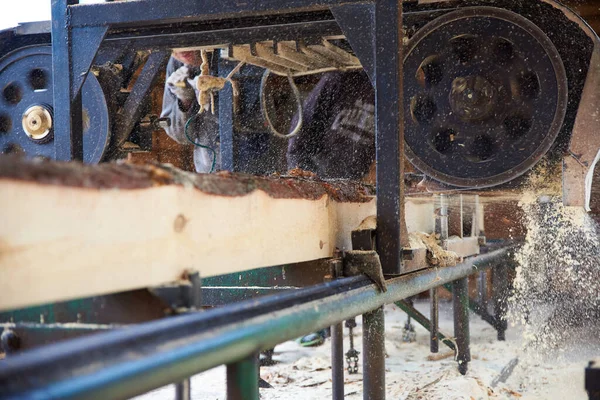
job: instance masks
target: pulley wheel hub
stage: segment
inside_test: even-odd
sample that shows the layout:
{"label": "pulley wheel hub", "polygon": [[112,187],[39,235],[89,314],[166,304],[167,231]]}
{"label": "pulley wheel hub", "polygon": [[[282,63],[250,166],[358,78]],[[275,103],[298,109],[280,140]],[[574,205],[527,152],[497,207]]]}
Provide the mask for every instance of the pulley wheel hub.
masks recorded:
{"label": "pulley wheel hub", "polygon": [[432,21],[417,32],[410,42],[404,62],[405,130],[406,156],[419,170],[442,182],[459,187],[486,187],[504,183],[526,172],[550,149],[562,126],[567,104],[567,80],[560,56],[550,39],[532,22],[514,12],[492,7],[467,7],[444,15]]}
{"label": "pulley wheel hub", "polygon": [[[54,138],[54,131],[61,128],[54,125],[53,118],[54,109],[53,100],[52,55],[50,46],[31,46],[18,49],[3,56],[0,60],[0,153],[20,153],[31,157],[40,156],[54,159],[56,142]],[[103,90],[94,74],[89,74],[82,88],[84,161],[88,163],[97,163],[103,158],[109,144],[110,134],[110,122],[108,108]]]}
{"label": "pulley wheel hub", "polygon": [[52,117],[49,110],[43,106],[36,105],[31,107],[23,114],[22,123],[22,127],[27,136],[34,141],[40,141],[48,138],[52,131]]}
{"label": "pulley wheel hub", "polygon": [[481,120],[489,116],[497,106],[495,103],[497,90],[492,84],[483,77],[479,76],[469,76],[467,77],[458,77],[452,82],[450,96],[450,104],[452,111],[458,115],[464,121],[472,121]]}

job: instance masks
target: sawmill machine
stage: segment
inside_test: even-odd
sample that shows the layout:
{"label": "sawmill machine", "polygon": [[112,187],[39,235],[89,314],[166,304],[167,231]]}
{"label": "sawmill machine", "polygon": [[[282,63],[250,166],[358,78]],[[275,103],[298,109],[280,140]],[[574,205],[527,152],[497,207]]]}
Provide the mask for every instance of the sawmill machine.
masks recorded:
{"label": "sawmill machine", "polygon": [[[433,273],[429,247],[411,245],[408,232],[426,232],[457,258],[445,268],[436,269],[455,292],[456,310],[460,308],[457,358],[464,374],[468,358],[468,278],[480,262],[503,272],[494,272],[495,316],[482,306],[478,313],[495,327],[501,340],[507,328],[499,298],[506,295],[509,244],[485,247],[483,207],[478,196],[485,191],[517,188],[543,157],[562,163],[563,203],[589,209],[594,170],[600,151],[600,38],[581,16],[555,0],[517,1],[512,0],[404,1],[401,14],[396,1],[318,0],[224,2],[176,0],[181,10],[162,0],[118,1],[80,5],[75,1],[53,1],[52,22],[26,23],[0,33],[0,153],[93,164],[124,158],[128,153],[152,151],[152,132],[166,128],[171,121],[159,117],[150,96],[159,86],[172,50],[199,50],[210,56],[210,74],[223,84],[210,92],[218,120],[222,170],[254,174],[285,173],[285,166],[256,167],[274,158],[270,148],[284,149],[302,121],[291,122],[322,72],[364,70],[375,89],[376,186],[352,182],[329,182],[231,174],[187,176],[165,165],[95,168],[73,163],[62,166],[64,173],[98,173],[96,181],[120,200],[105,213],[125,205],[129,176],[160,178],[198,189],[197,198],[169,224],[170,249],[153,253],[154,273],[131,273],[128,283],[115,278],[121,262],[133,271],[147,270],[146,246],[118,254],[111,264],[97,256],[84,262],[59,251],[45,253],[41,245],[30,249],[60,274],[69,271],[63,280],[80,284],[42,293],[43,282],[30,282],[26,269],[36,267],[20,258],[2,260],[14,273],[12,282],[5,282],[0,304],[4,352],[15,351],[124,324],[162,318],[166,304],[172,313],[204,306],[217,306],[295,287],[299,289],[329,280],[358,278],[344,269],[353,262],[384,292],[387,284],[410,287],[422,276]],[[70,188],[43,168],[51,163],[18,164],[3,160],[4,178],[18,180],[27,175],[28,183],[40,181]],[[285,208],[254,207],[262,212],[242,213],[261,187],[273,202],[291,191],[300,205],[293,214]],[[310,232],[305,244],[256,229],[260,213],[282,232]],[[110,230],[128,226],[131,238],[142,233],[137,222],[147,217],[129,212],[133,207],[112,222]],[[27,209],[27,221],[12,219],[13,226],[27,233],[41,231],[37,221],[48,212]],[[254,164],[242,160],[239,149],[259,136],[270,138],[266,146],[257,146]],[[353,204],[319,206],[323,197],[337,199],[344,190],[356,191]],[[103,226],[99,208],[65,235],[76,235],[83,226]],[[158,218],[148,218],[148,231],[163,233],[158,225],[177,210],[169,208]],[[231,231],[239,229],[246,239],[237,251],[230,251]],[[437,310],[436,290],[429,279],[410,296],[428,290]],[[230,190],[243,205],[232,210],[223,206]],[[50,322],[76,322],[77,326],[49,327],[42,315],[57,317]],[[106,237],[90,228],[90,251]],[[88,289],[86,268],[103,277]],[[204,209],[218,215],[205,231]],[[68,216],[70,210],[58,199],[53,203]],[[188,260],[199,270],[181,272]],[[437,327],[431,325],[432,341],[437,346]],[[413,317],[418,317],[411,305],[402,303]],[[377,272],[375,278],[364,271],[369,265]],[[210,255],[214,243],[227,244]],[[338,295],[353,292],[341,284]],[[116,170],[122,179],[108,183]],[[152,181],[136,188],[161,186]],[[316,191],[311,197],[298,188]],[[10,228],[1,233],[12,239]]]}
{"label": "sawmill machine", "polygon": [[[417,171],[449,188],[482,188],[505,184],[526,173],[546,154],[564,158],[565,203],[587,207],[594,165],[600,140],[593,134],[598,128],[599,45],[597,36],[581,17],[557,1],[504,1],[404,2],[404,75],[405,155]],[[147,99],[165,65],[165,47],[203,48],[216,54],[214,65],[217,74],[224,76],[240,61],[302,83],[304,77],[324,71],[364,68],[373,80],[373,48],[357,30],[362,26],[367,30],[372,17],[347,7],[318,12],[319,29],[304,30],[302,15],[294,16],[294,22],[274,17],[260,30],[240,27],[237,33],[220,38],[215,30],[178,44],[167,41],[165,31],[182,34],[198,28],[184,23],[165,25],[158,21],[145,31],[125,26],[110,29],[94,59],[82,89],[83,161],[93,163],[118,158],[127,152],[149,150],[151,132],[167,123],[151,115]],[[55,131],[50,23],[26,23],[0,33],[0,152],[55,158],[57,145]],[[268,112],[259,98],[260,74],[248,73],[239,75],[242,90],[241,101],[225,89],[221,94],[221,105],[228,101],[239,106],[219,112],[222,137],[230,130],[231,142],[249,132],[267,131]],[[241,169],[231,155],[224,154],[224,169]],[[295,28],[273,32],[282,23]],[[147,32],[156,37],[155,41],[142,39]],[[364,18],[360,25],[349,23],[354,18]]]}

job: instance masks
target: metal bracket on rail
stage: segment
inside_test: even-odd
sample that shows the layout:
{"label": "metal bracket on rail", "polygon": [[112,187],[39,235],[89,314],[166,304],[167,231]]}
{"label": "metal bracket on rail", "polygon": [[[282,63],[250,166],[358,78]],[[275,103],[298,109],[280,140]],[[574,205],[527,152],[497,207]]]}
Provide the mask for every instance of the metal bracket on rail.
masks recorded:
{"label": "metal bracket on rail", "polygon": [[382,270],[382,266],[377,252],[373,250],[352,250],[346,252],[344,255],[344,276],[354,276],[362,274],[366,275],[371,280],[376,284],[380,291],[386,292],[387,290]]}
{"label": "metal bracket on rail", "polygon": [[197,271],[188,271],[184,281],[178,282],[172,284],[155,287],[150,289],[150,293],[166,302],[172,310],[174,310],[178,313],[190,310],[195,310],[200,308],[202,304],[201,293],[201,277]]}
{"label": "metal bracket on rail", "polygon": [[373,215],[363,220],[359,227],[351,233],[352,243],[353,250],[345,251],[343,259],[343,275],[348,276],[365,275],[376,284],[380,291],[385,292],[387,291],[381,263],[378,253],[374,250],[375,246],[376,219]]}

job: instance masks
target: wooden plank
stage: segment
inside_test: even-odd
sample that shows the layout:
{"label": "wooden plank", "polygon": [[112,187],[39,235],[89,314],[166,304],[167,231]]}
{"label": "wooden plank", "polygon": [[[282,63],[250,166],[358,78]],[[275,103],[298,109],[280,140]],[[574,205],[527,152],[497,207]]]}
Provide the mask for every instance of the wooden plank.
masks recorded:
{"label": "wooden plank", "polygon": [[331,256],[336,248],[350,248],[350,232],[367,216],[375,214],[375,203],[365,188],[298,179],[258,178],[228,174],[201,175],[178,172],[166,167],[146,167],[105,165],[92,167],[77,164],[5,162],[0,160],[0,311],[75,298],[149,287],[182,279],[187,270],[196,270],[204,277],[241,271],[260,267],[313,260]]}

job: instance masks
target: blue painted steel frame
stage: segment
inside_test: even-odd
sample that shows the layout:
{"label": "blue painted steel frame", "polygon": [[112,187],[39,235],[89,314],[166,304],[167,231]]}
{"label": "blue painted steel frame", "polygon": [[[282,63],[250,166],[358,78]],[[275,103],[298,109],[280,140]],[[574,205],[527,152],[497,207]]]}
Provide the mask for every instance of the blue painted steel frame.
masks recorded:
{"label": "blue painted steel frame", "polygon": [[71,88],[73,87],[72,62],[71,30],[68,24],[68,5],[73,0],[52,0],[52,36],[53,58],[54,98],[54,124],[61,129],[55,129],[54,138],[56,142],[55,159],[64,161],[73,160],[83,160],[83,138],[81,117],[82,109],[81,98],[79,94],[71,95]]}
{"label": "blue painted steel frame", "polygon": [[[377,197],[378,220],[377,237],[378,249],[385,275],[396,275],[402,273],[401,217],[403,213],[403,133],[401,69],[402,0],[365,1],[361,0],[246,0],[242,1],[150,0],[79,5],[77,0],[52,0],[52,33],[54,88],[54,115],[56,130],[56,158],[60,160],[81,160],[83,156],[80,90],[98,49],[109,29],[140,28],[178,22],[189,23],[274,15],[292,15],[302,13],[309,15],[314,12],[333,10],[349,40],[358,48],[357,52],[375,85],[376,93],[376,121]],[[228,166],[227,157],[232,157],[230,146],[224,146],[224,165]],[[358,39],[359,35],[371,37],[371,40]],[[162,41],[171,34],[160,33]],[[152,43],[152,36],[143,43]],[[373,43],[375,51],[367,49]],[[173,33],[174,38],[181,34]]]}

